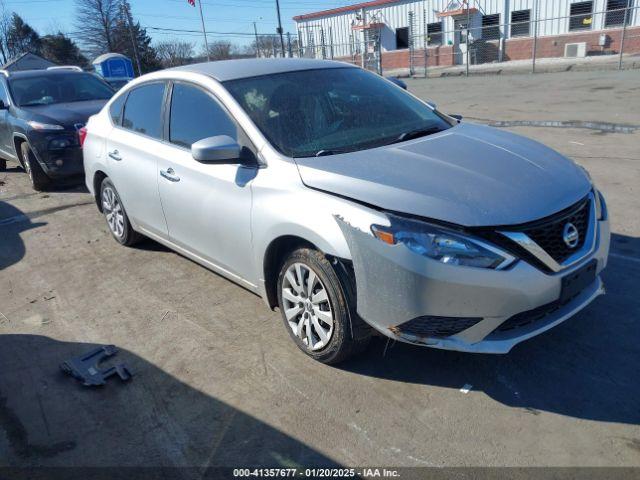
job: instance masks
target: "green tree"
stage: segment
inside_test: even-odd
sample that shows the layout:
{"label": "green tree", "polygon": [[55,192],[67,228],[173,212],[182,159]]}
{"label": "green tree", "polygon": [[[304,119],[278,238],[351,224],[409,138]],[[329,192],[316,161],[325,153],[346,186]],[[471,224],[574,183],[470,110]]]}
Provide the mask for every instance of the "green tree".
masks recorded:
{"label": "green tree", "polygon": [[55,63],[62,65],[76,65],[84,68],[89,65],[87,58],[83,55],[77,45],[69,38],[59,31],[57,34],[47,35],[40,38],[42,56]]}
{"label": "green tree", "polygon": [[142,74],[161,69],[162,65],[156,51],[151,45],[152,39],[147,33],[146,29],[142,27],[138,21],[135,21],[130,30],[127,18],[124,15],[117,20],[114,28],[113,41],[113,51],[127,56],[133,61],[135,70],[137,70],[135,55],[137,54],[140,60]]}
{"label": "green tree", "polygon": [[21,54],[28,52],[38,54],[41,52],[41,41],[40,37],[36,31],[17,14],[13,13],[8,27],[6,40],[7,54],[8,58],[13,58]]}

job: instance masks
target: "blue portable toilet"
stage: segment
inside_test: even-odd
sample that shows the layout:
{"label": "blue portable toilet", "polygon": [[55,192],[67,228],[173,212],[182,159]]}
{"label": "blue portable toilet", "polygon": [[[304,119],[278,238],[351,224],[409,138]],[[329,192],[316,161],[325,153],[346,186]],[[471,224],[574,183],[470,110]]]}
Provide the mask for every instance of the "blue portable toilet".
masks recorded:
{"label": "blue portable toilet", "polygon": [[113,80],[117,80],[128,81],[134,78],[134,73],[132,61],[124,55],[117,53],[107,53],[97,57],[93,62],[94,67],[96,72],[108,81]]}

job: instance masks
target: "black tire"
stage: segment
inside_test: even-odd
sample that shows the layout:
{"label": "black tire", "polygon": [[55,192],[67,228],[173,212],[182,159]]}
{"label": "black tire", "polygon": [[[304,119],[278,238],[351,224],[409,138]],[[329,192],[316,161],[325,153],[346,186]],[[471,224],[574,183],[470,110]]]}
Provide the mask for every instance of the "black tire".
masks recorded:
{"label": "black tire", "polygon": [[[285,327],[296,344],[303,352],[318,361],[327,364],[336,364],[364,350],[371,337],[371,328],[355,313],[355,296],[350,280],[339,268],[335,269],[326,257],[319,251],[308,248],[299,248],[291,253],[284,262],[280,271],[277,288],[279,307]],[[290,267],[298,263],[313,271],[321,282],[326,292],[333,317],[333,331],[325,346],[317,350],[312,350],[294,331],[286,317],[283,296],[283,291],[285,287],[285,276]],[[294,322],[301,317],[296,316]]]}
{"label": "black tire", "polygon": [[26,141],[20,145],[23,167],[25,171],[29,176],[33,188],[37,191],[45,190],[47,186],[51,183],[51,179],[46,175]]}
{"label": "black tire", "polygon": [[5,171],[6,169],[7,164],[6,160],[2,159],[0,159],[0,171]]}
{"label": "black tire", "polygon": [[[135,231],[132,227],[125,210],[124,206],[112,181],[107,177],[102,180],[100,191],[100,196],[101,208],[108,226],[110,232],[115,240],[122,245],[127,246],[131,246],[142,240],[142,235]],[[118,211],[113,200],[119,205],[121,214],[121,224],[116,219],[117,228],[110,222],[110,214],[113,215],[113,210]],[[105,199],[108,199],[106,204]]]}

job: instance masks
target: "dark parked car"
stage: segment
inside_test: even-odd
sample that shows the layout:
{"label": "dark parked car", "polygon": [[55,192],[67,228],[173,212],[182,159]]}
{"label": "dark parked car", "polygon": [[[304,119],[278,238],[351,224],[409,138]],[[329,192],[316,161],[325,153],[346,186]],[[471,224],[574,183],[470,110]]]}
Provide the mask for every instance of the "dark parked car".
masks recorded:
{"label": "dark parked car", "polygon": [[83,161],[80,142],[80,130],[91,115],[96,114],[114,93],[114,89],[96,75],[84,72],[78,67],[57,67],[52,69],[15,72],[0,71],[0,170],[6,168],[6,160],[17,161],[29,175],[34,189],[41,190],[53,181],[65,179],[83,174]]}

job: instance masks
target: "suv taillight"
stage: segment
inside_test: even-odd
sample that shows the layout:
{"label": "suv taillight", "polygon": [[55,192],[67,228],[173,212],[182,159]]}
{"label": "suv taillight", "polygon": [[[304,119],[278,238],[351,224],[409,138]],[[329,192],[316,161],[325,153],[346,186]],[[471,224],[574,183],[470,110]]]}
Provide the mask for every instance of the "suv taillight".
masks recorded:
{"label": "suv taillight", "polygon": [[81,127],[78,131],[79,142],[81,147],[82,147],[86,138],[87,134],[87,128],[85,127]]}

